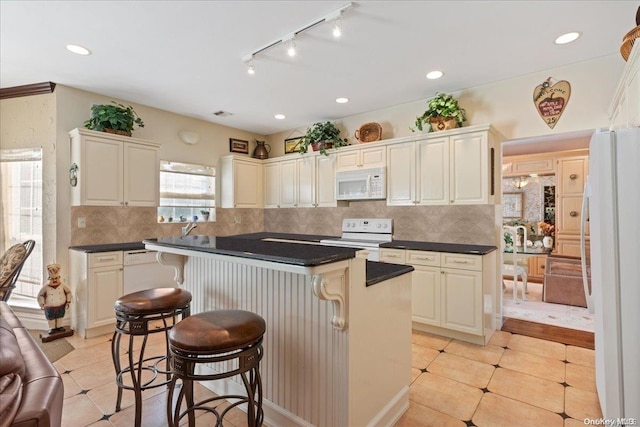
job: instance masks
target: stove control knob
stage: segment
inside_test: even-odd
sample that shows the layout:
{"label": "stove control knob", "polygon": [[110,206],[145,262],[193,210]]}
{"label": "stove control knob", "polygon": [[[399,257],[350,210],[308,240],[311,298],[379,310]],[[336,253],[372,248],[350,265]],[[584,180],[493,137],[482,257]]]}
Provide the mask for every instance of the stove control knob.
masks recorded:
{"label": "stove control knob", "polygon": [[378,229],[382,228],[382,224],[378,223],[377,226]]}
{"label": "stove control knob", "polygon": [[384,223],[383,226],[384,229],[388,228],[388,224],[386,223]]}

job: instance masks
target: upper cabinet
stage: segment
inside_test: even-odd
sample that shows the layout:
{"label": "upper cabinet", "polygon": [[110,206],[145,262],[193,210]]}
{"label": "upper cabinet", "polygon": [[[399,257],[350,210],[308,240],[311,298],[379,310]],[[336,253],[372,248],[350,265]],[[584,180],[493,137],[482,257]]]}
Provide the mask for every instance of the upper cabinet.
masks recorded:
{"label": "upper cabinet", "polygon": [[77,128],[69,133],[71,140],[71,162],[77,166],[77,184],[72,186],[71,201],[73,206],[159,206],[159,158],[158,154],[159,144],[134,138]]}
{"label": "upper cabinet", "polygon": [[365,168],[369,168],[382,167],[386,166],[386,150],[385,146],[374,146],[376,147],[354,149],[343,151],[339,151],[336,153],[337,161],[337,170],[341,171],[346,170],[351,170]]}
{"label": "upper cabinet", "polygon": [[625,66],[622,77],[619,83],[613,100],[609,110],[610,123],[611,129],[640,127],[640,42],[635,44]]}
{"label": "upper cabinet", "polygon": [[464,128],[430,134],[422,139],[415,141],[387,146],[388,169],[387,174],[387,205],[435,205],[458,204],[489,204],[495,201],[495,182],[497,175],[495,164],[497,155],[495,147],[501,140],[489,126]]}
{"label": "upper cabinet", "polygon": [[220,208],[263,208],[263,168],[262,161],[247,157],[242,157],[233,155],[229,155],[220,158],[218,170],[218,196],[217,198]]}

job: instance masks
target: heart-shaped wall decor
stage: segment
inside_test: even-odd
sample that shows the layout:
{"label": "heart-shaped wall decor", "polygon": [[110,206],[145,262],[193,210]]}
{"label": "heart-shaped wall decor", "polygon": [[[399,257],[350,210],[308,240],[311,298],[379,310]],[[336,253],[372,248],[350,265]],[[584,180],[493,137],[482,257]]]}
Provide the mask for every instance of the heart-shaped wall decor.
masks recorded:
{"label": "heart-shaped wall decor", "polygon": [[571,87],[568,81],[563,80],[551,85],[551,76],[546,81],[535,87],[533,94],[533,101],[540,116],[551,129],[555,127],[568,103],[571,92]]}

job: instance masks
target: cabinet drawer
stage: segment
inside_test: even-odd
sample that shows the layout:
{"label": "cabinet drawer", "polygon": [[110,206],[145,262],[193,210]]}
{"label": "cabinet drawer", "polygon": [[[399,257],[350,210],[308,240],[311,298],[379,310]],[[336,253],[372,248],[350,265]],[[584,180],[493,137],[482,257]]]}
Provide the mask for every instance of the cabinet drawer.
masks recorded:
{"label": "cabinet drawer", "polygon": [[522,161],[514,162],[512,170],[510,173],[518,175],[541,174],[550,173],[554,173],[554,162],[552,158],[547,159],[543,159],[526,161]]}
{"label": "cabinet drawer", "polygon": [[103,267],[108,266],[123,265],[123,251],[113,251],[111,252],[107,252],[95,253],[89,254],[89,268]]}
{"label": "cabinet drawer", "polygon": [[476,255],[455,254],[451,253],[441,253],[441,267],[478,271],[482,271],[482,256]]}
{"label": "cabinet drawer", "polygon": [[380,248],[379,253],[379,261],[384,262],[398,264],[405,264],[406,257],[405,256],[405,250],[398,249],[394,249]]}
{"label": "cabinet drawer", "polygon": [[437,252],[436,252],[410,250],[406,252],[406,263],[410,265],[419,265],[439,267],[441,258],[441,253]]}

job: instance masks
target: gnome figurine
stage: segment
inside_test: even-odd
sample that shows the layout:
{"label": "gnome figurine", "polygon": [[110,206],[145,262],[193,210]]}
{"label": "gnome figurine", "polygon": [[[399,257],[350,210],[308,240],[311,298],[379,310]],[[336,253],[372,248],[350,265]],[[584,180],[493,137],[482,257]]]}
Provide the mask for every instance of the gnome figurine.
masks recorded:
{"label": "gnome figurine", "polygon": [[48,276],[48,282],[43,286],[38,295],[37,299],[40,306],[45,312],[45,316],[48,321],[49,327],[49,334],[66,330],[63,326],[58,326],[58,319],[62,319],[65,315],[66,309],[68,309],[71,301],[71,290],[61,281],[60,274],[61,265],[57,264],[51,264],[47,266]]}

